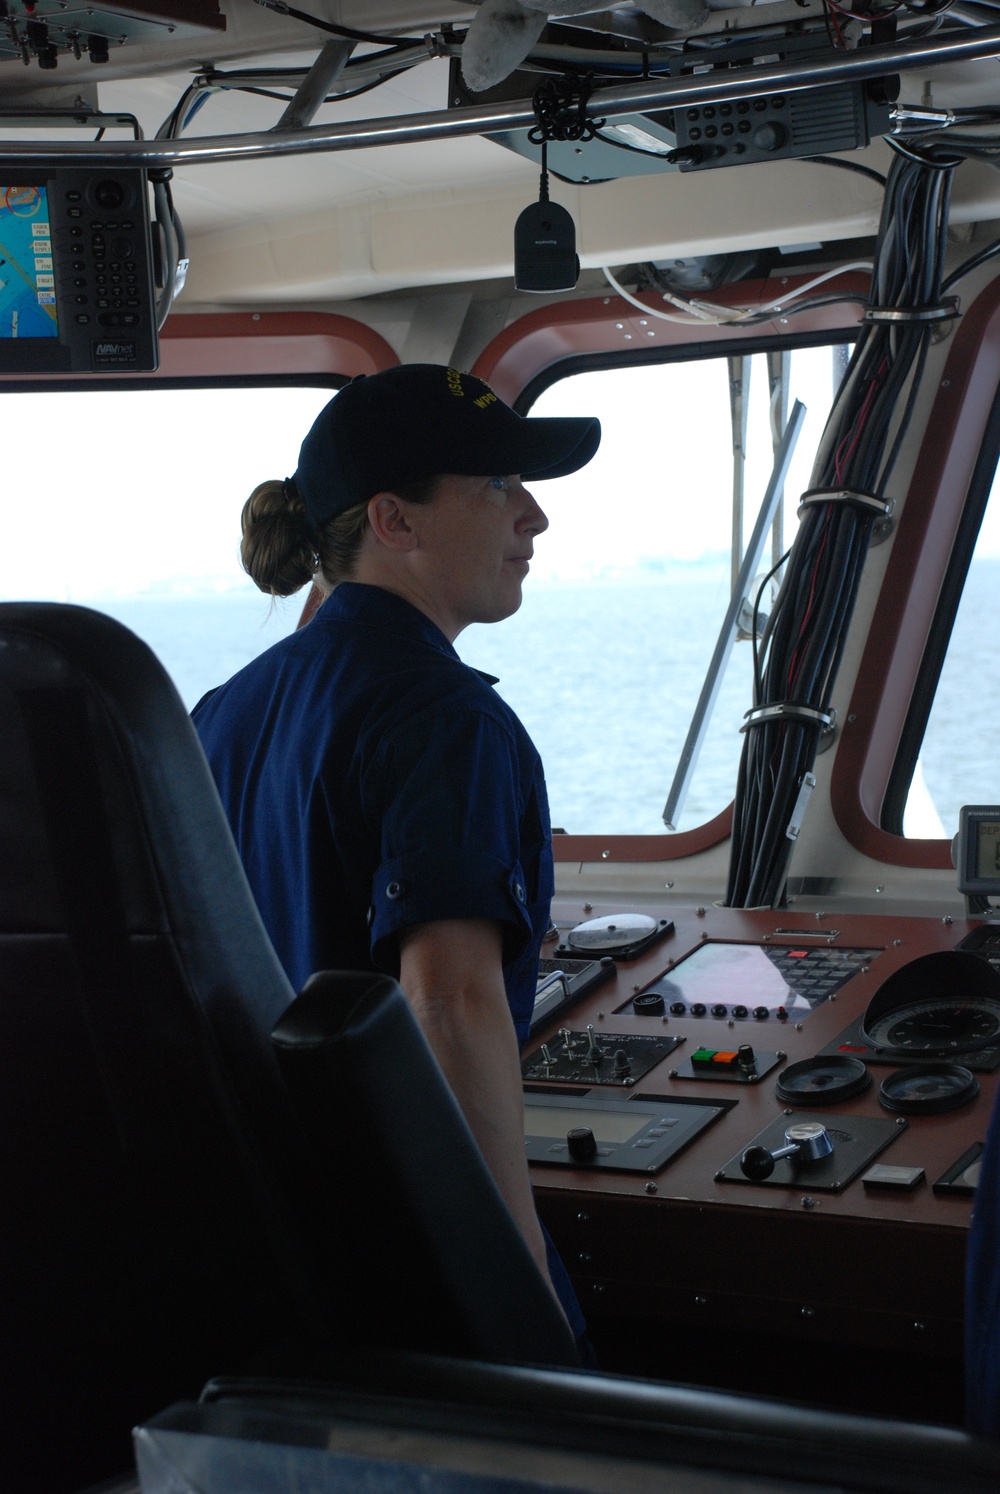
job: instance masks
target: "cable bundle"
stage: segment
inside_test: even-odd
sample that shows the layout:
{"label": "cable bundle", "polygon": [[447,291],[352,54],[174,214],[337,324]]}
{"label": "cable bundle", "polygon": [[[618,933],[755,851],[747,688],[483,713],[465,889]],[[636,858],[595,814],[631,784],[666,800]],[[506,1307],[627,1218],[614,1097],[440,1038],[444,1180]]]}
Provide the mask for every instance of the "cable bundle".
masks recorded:
{"label": "cable bundle", "polygon": [[786,869],[808,791],[820,734],[830,719],[830,703],[874,523],[891,509],[884,496],[910,421],[935,319],[954,313],[940,303],[951,178],[959,157],[907,149],[897,154],[889,174],[876,246],[872,287],[866,319],[821,440],[808,493],[803,497],[802,519],[777,599],[760,638],[754,637],[754,708],[748,714],[735,799],[732,847],[726,905],[739,907],[776,906],[783,896]]}

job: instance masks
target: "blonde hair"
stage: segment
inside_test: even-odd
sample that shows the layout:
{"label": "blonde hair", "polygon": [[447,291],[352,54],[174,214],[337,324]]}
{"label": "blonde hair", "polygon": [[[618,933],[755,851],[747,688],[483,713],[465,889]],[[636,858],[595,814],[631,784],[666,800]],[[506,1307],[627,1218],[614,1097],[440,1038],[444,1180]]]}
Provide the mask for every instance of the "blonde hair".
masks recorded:
{"label": "blonde hair", "polygon": [[[357,504],[313,530],[302,499],[293,480],[268,480],[256,487],[246,502],[241,515],[242,539],[240,549],[242,566],[260,590],[275,596],[287,597],[313,581],[326,593],[351,576],[369,528],[367,501]],[[433,497],[438,481],[436,476],[395,487],[394,492],[406,502],[426,503]]]}

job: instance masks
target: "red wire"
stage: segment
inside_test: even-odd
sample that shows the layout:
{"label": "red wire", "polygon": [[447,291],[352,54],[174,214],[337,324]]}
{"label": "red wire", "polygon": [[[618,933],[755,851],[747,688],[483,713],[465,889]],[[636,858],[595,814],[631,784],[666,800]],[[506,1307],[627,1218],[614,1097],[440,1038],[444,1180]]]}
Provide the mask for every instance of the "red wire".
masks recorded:
{"label": "red wire", "polygon": [[854,427],[846,433],[836,451],[834,468],[835,482],[839,485],[843,480],[844,467],[853,455],[859,442],[869,415],[873,401],[881,380],[888,366],[888,360],[884,358],[882,363],[876,371],[870,383]]}
{"label": "red wire", "polygon": [[824,0],[824,6],[837,37],[841,48],[846,47],[846,42],[834,12],[839,7],[831,6],[830,0]]}

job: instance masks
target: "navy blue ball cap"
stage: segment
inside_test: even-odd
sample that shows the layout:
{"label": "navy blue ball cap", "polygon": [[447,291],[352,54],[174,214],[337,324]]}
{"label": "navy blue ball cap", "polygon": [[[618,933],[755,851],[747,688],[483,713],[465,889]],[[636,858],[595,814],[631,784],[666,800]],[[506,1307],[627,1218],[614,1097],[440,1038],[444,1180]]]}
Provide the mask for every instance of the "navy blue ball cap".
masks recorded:
{"label": "navy blue ball cap", "polygon": [[445,472],[473,476],[518,475],[528,482],[564,476],[584,466],[596,452],[602,433],[596,417],[563,418],[522,417],[497,397],[484,381],[444,365],[406,364],[350,381],[321,411],[302,444],[294,478],[313,528],[380,493]]}

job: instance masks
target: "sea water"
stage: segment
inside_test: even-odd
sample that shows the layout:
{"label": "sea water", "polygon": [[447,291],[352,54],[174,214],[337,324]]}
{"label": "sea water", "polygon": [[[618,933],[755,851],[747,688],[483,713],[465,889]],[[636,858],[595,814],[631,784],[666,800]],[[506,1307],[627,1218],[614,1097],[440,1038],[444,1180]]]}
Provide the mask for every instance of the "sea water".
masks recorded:
{"label": "sea water", "polygon": [[[458,638],[457,649],[466,662],[500,680],[496,688],[520,715],[545,762],[554,825],[573,833],[662,834],[662,813],[728,602],[729,566],[710,562],[672,565],[659,572],[585,582],[529,581],[521,611],[499,625],[470,627]],[[961,803],[1000,801],[1000,659],[983,634],[1000,582],[1000,560],[981,560],[971,570],[921,754],[925,784],[947,835],[954,832]],[[297,626],[302,598],[271,604],[250,586],[221,592],[95,600],[92,604],[126,624],[149,644],[166,667],[187,707]],[[678,823],[681,830],[702,823],[725,807],[733,796],[742,737],[739,729],[752,700],[752,656],[749,642],[735,643]]]}

